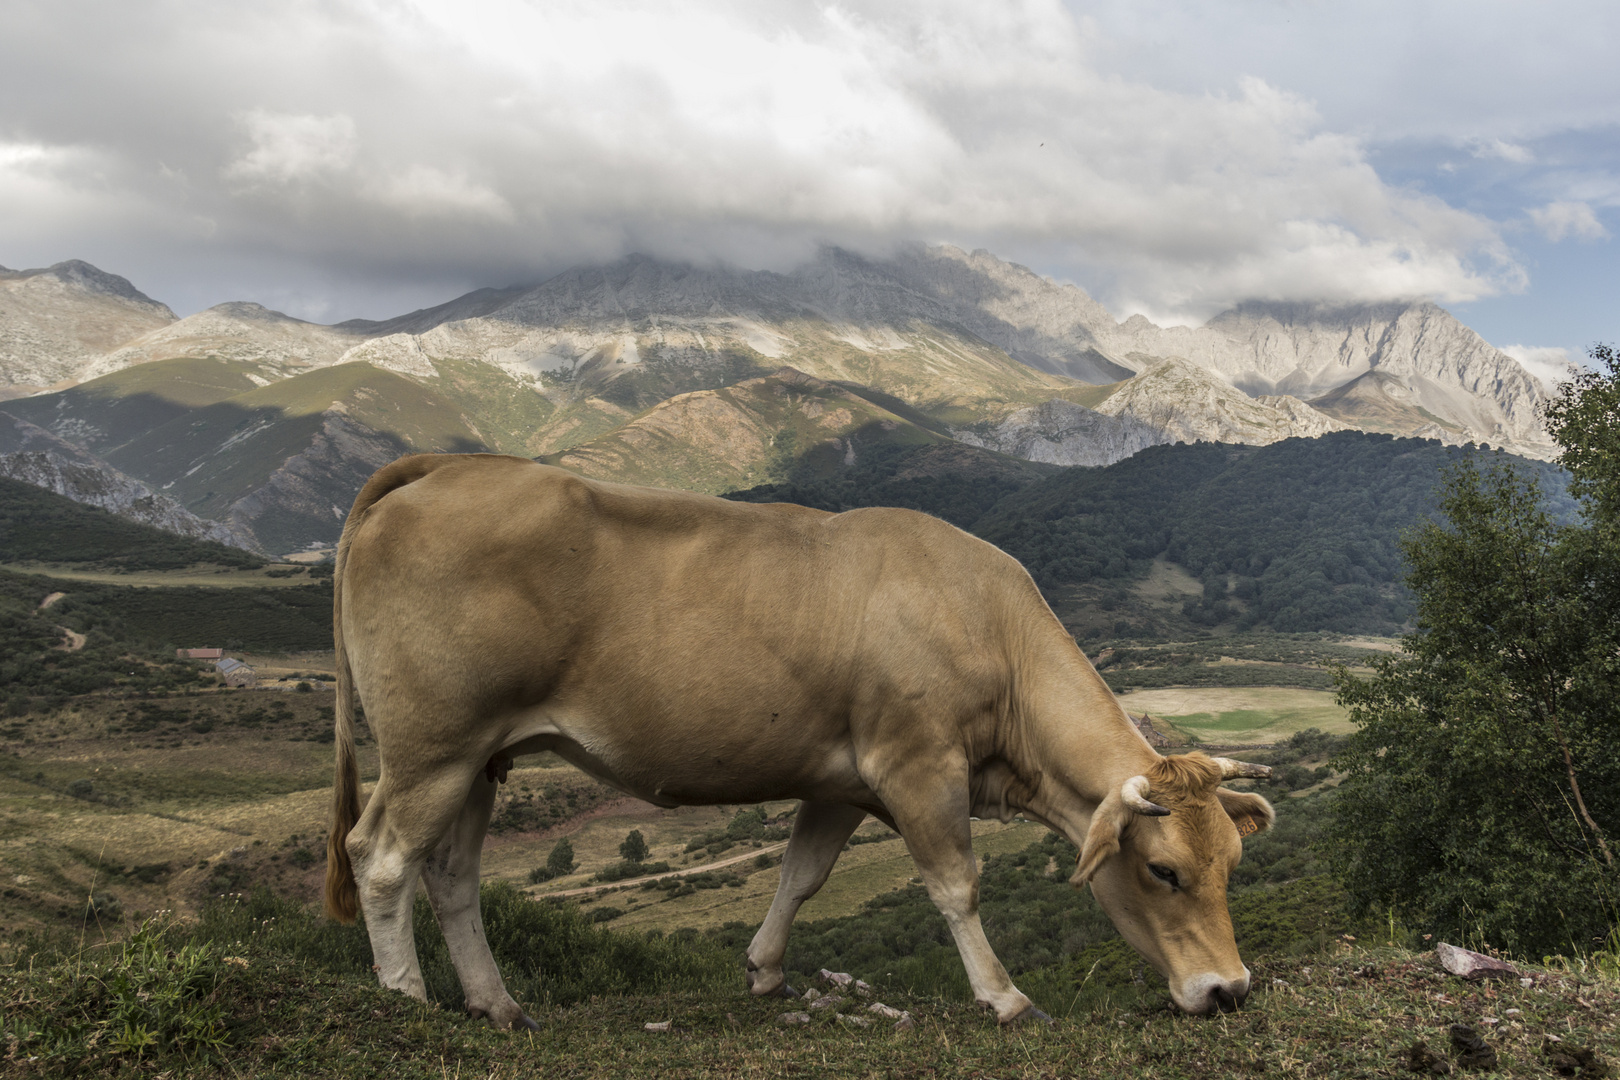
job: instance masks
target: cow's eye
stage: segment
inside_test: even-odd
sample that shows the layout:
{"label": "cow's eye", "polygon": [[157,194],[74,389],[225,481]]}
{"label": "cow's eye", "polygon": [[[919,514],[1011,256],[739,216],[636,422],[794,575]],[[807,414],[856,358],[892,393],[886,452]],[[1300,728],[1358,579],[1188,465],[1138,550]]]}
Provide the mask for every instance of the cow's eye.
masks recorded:
{"label": "cow's eye", "polygon": [[1158,864],[1149,864],[1148,869],[1153,876],[1173,889],[1179,888],[1179,878],[1173,869]]}

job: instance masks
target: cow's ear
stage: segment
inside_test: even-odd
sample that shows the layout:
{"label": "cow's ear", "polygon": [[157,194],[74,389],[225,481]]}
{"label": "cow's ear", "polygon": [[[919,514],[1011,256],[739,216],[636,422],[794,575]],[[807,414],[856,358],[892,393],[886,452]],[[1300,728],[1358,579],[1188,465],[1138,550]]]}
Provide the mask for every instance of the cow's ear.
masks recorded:
{"label": "cow's ear", "polygon": [[1271,827],[1275,819],[1275,813],[1270,803],[1263,797],[1254,793],[1218,788],[1217,795],[1224,809],[1234,822],[1240,835],[1245,838],[1265,831]]}
{"label": "cow's ear", "polygon": [[1071,876],[1070,883],[1077,888],[1088,883],[1104,861],[1119,851],[1121,833],[1131,813],[1124,805],[1117,791],[1105,798],[1094,813],[1075,873]]}

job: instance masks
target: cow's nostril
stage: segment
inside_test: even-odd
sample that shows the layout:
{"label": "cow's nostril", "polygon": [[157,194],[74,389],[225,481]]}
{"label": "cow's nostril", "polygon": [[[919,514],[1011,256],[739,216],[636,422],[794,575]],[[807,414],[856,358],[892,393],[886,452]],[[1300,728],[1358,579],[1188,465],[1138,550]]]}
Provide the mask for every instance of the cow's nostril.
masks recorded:
{"label": "cow's nostril", "polygon": [[1212,990],[1212,994],[1216,1008],[1210,1011],[1218,1011],[1224,1013],[1234,1012],[1242,1003],[1242,998],[1235,995],[1225,986],[1218,986]]}

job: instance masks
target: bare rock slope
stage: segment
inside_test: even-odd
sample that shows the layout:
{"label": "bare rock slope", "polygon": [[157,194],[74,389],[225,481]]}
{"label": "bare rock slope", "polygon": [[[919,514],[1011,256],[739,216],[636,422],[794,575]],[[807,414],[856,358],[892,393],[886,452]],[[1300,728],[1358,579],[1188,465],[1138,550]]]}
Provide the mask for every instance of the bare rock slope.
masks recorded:
{"label": "bare rock slope", "polygon": [[74,259],[45,269],[14,271],[0,268],[0,398],[20,396],[56,385],[69,385],[87,378],[86,372],[106,355],[132,339],[172,323],[176,317],[168,307],[140,293],[129,281]]}
{"label": "bare rock slope", "polygon": [[158,493],[100,459],[33,424],[0,411],[0,476],[22,481],[88,505],[96,506],[128,519],[186,537],[209,540],[254,551],[261,551],[250,532],[195,516],[174,499]]}

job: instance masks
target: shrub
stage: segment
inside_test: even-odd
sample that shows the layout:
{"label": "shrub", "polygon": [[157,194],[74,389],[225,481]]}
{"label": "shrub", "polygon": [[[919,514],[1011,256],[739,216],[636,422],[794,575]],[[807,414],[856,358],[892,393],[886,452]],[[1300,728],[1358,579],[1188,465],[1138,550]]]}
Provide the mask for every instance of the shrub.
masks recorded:
{"label": "shrub", "polygon": [[613,882],[635,877],[669,872],[671,868],[667,862],[646,863],[623,861],[604,868],[595,875],[596,880],[604,882]]}
{"label": "shrub", "polygon": [[640,830],[631,830],[618,848],[622,858],[628,863],[642,863],[646,858],[651,853]]}
{"label": "shrub", "polygon": [[567,875],[575,870],[576,862],[573,848],[570,841],[566,837],[559,839],[548,856],[546,866],[549,876],[554,877]]}

